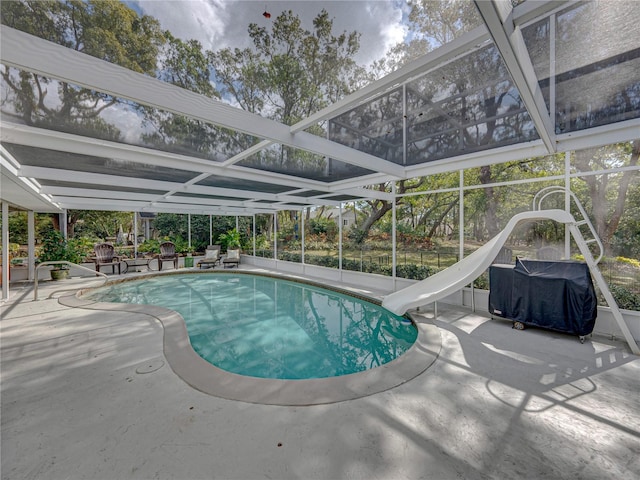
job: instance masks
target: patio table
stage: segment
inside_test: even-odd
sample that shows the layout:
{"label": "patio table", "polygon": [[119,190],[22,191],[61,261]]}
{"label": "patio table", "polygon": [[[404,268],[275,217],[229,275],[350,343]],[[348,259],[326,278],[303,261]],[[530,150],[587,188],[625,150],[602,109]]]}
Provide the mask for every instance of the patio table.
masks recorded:
{"label": "patio table", "polygon": [[151,270],[150,265],[150,261],[154,258],[150,257],[146,257],[142,258],[133,258],[129,259],[129,258],[124,259],[126,266],[123,273],[127,273],[130,267],[134,267],[136,272],[140,272],[139,267],[146,267],[147,270]]}

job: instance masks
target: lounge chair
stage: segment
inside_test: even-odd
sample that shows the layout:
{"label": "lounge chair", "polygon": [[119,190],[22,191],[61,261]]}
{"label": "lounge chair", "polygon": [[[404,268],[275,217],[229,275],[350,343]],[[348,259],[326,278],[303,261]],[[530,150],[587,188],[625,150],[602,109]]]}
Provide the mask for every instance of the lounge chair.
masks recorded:
{"label": "lounge chair", "polygon": [[205,257],[198,262],[198,266],[200,269],[210,266],[214,268],[221,260],[220,254],[221,246],[219,245],[209,245],[205,251]]}
{"label": "lounge chair", "polygon": [[234,264],[238,268],[240,261],[240,249],[232,249],[227,251],[225,258],[222,261],[224,268],[226,268],[228,264],[231,268]]}
{"label": "lounge chair", "polygon": [[99,272],[102,266],[111,266],[113,274],[115,274],[116,265],[118,269],[118,274],[121,274],[121,263],[120,258],[116,256],[114,246],[108,243],[95,244],[94,249],[95,257],[94,262],[96,267],[96,271]]}
{"label": "lounge chair", "polygon": [[165,261],[173,261],[175,270],[178,268],[178,255],[175,249],[175,244],[167,241],[160,244],[160,254],[156,256],[158,263],[158,269],[162,271],[162,266]]}

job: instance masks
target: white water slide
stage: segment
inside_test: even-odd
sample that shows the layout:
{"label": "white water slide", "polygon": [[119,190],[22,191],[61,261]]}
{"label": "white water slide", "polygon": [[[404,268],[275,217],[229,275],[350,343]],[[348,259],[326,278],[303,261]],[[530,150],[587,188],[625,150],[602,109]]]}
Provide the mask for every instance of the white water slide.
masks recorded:
{"label": "white water slide", "polygon": [[[571,214],[563,210],[553,209],[524,212],[515,215],[501,232],[480,248],[452,266],[408,287],[388,295],[383,299],[382,306],[399,315],[405,314],[407,310],[432,303],[444,298],[471,283],[485,271],[492,263],[517,225],[524,223],[541,220],[551,220],[568,225],[571,233],[587,263],[594,279],[612,311],[614,317],[633,353],[640,355],[640,351],[608,287],[597,266],[597,262],[588,247],[588,243],[597,242],[601,248],[601,243],[588,219],[577,222]],[[586,242],[578,227],[584,224],[588,225],[594,237]]]}

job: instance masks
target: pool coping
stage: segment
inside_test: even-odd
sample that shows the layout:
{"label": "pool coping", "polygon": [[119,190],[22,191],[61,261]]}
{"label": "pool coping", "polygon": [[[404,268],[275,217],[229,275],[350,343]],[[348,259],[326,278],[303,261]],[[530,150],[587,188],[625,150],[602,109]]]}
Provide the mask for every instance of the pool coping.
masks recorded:
{"label": "pool coping", "polygon": [[[441,338],[439,330],[434,324],[425,322],[423,318],[419,322],[409,315],[418,331],[417,340],[404,354],[388,363],[362,372],[327,378],[296,380],[268,379],[240,375],[223,370],[201,358],[192,348],[184,319],[176,312],[159,306],[97,302],[81,297],[88,289],[84,289],[75,294],[59,297],[58,302],[68,307],[107,311],[120,311],[148,315],[158,320],[163,327],[163,348],[165,357],[172,370],[189,385],[206,394],[231,400],[260,404],[290,406],[318,405],[356,399],[391,389],[409,381],[422,373],[431,366],[438,356],[441,348]],[[242,272],[236,270],[228,274],[259,275],[304,283],[360,298],[379,305],[381,300],[344,289],[297,277],[259,272]],[[158,274],[225,274],[221,271],[181,272]],[[142,277],[109,281],[107,285],[131,281]]]}

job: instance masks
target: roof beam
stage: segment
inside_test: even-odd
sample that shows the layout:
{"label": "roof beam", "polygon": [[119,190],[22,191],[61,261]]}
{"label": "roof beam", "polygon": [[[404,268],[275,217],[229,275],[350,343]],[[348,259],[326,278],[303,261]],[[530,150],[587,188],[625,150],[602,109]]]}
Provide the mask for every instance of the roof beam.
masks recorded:
{"label": "roof beam", "polygon": [[557,149],[554,125],[548,113],[544,99],[519,26],[514,25],[512,14],[512,7],[509,0],[474,0],[477,7],[485,23],[521,97],[548,152],[553,154]]}
{"label": "roof beam", "polygon": [[229,206],[209,206],[195,205],[191,206],[183,204],[165,203],[159,202],[152,205],[146,205],[138,211],[165,213],[172,213],[183,214],[188,213],[202,215],[236,215],[247,216],[256,213],[264,213],[271,214],[281,209],[264,207],[248,208],[240,208]]}
{"label": "roof beam", "polygon": [[138,211],[149,203],[146,202],[142,202],[126,200],[110,199],[106,203],[104,199],[98,198],[93,198],[66,196],[59,197],[56,197],[56,202],[58,202],[62,208],[66,209],[93,210],[122,211]]}
{"label": "roof beam", "polygon": [[72,197],[77,198],[81,201],[86,198],[93,199],[113,199],[122,200],[126,194],[126,201],[134,201],[147,202],[156,200],[157,195],[141,193],[128,192],[124,193],[116,190],[105,190],[86,188],[76,188],[52,186],[42,186],[41,193],[51,195],[58,199],[66,197]]}
{"label": "roof beam", "polygon": [[116,175],[110,175],[77,171],[67,170],[51,167],[41,167],[24,165],[19,168],[19,176],[29,177],[37,179],[43,179],[66,182],[86,183],[99,185],[110,186],[115,188],[120,187],[169,191],[173,189],[181,187],[181,183],[144,179],[133,177],[124,177]]}
{"label": "roof beam", "polygon": [[483,26],[477,28],[459,37],[437,49],[413,61],[384,77],[367,85],[356,92],[308,117],[290,127],[291,132],[297,132],[305,129],[324,120],[341,115],[374,96],[393,88],[397,88],[402,83],[439,65],[468,52],[490,38]]}
{"label": "roof beam", "polygon": [[[164,201],[168,198],[177,199],[185,199],[186,203],[199,203],[206,204],[218,202],[223,205],[243,206],[243,202],[258,200],[266,200],[275,203],[284,201],[300,203],[336,205],[340,203],[332,200],[322,200],[314,202],[308,198],[286,194],[278,194],[226,188],[197,185],[186,186],[180,183],[103,174],[64,170],[48,167],[22,166],[17,174],[22,177],[32,177],[38,179],[58,181],[70,181],[92,185],[99,185],[111,187],[112,191],[87,188],[59,187],[55,186],[43,186],[41,192],[49,195],[82,196],[105,198],[131,199],[151,203]],[[122,191],[121,187],[163,191],[165,194],[141,194]],[[207,199],[206,196],[240,198],[243,200]],[[173,195],[177,193],[193,193],[201,197],[192,197]]]}
{"label": "roof beam", "polygon": [[289,126],[231,106],[219,101],[175,86],[105,61],[50,42],[3,25],[0,35],[3,47],[0,52],[0,60],[6,65],[60,80],[75,85],[81,86],[146,105],[269,140],[362,167],[377,170],[400,178],[404,176],[404,168],[374,156],[305,132],[292,133]]}
{"label": "roof beam", "polygon": [[82,136],[23,125],[3,122],[0,132],[0,141],[35,147],[99,157],[109,158],[184,170],[260,182],[264,182],[291,187],[292,189],[305,188],[324,190],[328,190],[327,183],[244,167],[232,165],[226,168],[222,165],[212,161],[104,140],[100,140]]}

